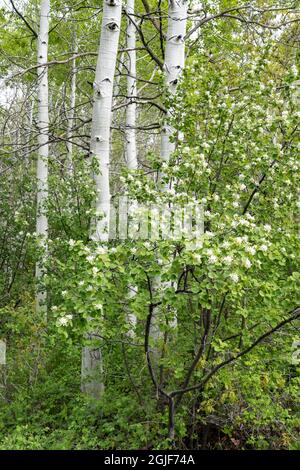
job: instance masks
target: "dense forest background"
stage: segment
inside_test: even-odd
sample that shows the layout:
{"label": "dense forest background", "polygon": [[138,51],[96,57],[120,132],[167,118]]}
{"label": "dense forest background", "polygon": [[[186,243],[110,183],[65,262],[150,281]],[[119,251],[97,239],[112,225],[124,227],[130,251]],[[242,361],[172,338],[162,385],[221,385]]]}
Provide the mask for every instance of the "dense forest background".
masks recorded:
{"label": "dense forest background", "polygon": [[[300,449],[300,354],[299,185],[300,119],[300,1],[275,0],[206,0],[202,2],[182,0],[106,0],[99,2],[92,0],[4,0],[0,12],[0,449]],[[125,213],[127,219],[125,233],[120,222]],[[140,229],[146,219],[146,232]]]}

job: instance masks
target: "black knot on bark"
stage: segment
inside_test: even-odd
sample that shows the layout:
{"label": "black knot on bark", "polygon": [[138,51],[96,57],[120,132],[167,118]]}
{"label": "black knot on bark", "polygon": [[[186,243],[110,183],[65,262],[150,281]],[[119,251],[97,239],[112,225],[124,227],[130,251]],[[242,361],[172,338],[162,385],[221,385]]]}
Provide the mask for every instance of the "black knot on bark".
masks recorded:
{"label": "black knot on bark", "polygon": [[116,22],[111,22],[107,24],[107,28],[111,31],[116,31],[118,28],[118,26]]}

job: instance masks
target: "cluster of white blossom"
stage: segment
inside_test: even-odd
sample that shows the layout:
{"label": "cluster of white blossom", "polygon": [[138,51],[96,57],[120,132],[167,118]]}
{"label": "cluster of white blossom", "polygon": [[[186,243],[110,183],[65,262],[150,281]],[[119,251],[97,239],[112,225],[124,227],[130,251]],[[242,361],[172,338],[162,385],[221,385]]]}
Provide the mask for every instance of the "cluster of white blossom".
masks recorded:
{"label": "cluster of white blossom", "polygon": [[61,316],[61,317],[57,319],[57,325],[60,326],[66,326],[72,321],[73,315],[69,314],[65,314],[67,315]]}

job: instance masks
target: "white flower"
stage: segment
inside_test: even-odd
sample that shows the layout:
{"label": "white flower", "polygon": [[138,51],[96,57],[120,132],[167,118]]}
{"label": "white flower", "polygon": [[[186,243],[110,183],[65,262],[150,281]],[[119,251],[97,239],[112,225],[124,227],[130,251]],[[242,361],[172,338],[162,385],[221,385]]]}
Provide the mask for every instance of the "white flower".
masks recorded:
{"label": "white flower", "polygon": [[93,276],[97,276],[96,275],[99,271],[100,270],[96,267],[94,267],[92,268]]}
{"label": "white flower", "polygon": [[246,189],[246,185],[245,184],[241,184],[240,186],[240,190],[242,191]]}
{"label": "white flower", "polygon": [[237,273],[231,273],[229,276],[232,281],[236,283],[239,281],[239,277]]}
{"label": "white flower", "polygon": [[252,255],[255,255],[256,254],[256,250],[255,247],[251,246],[247,246],[245,249],[246,252]]}
{"label": "white flower", "polygon": [[102,255],[100,254],[105,254],[107,251],[105,247],[99,246],[101,247],[97,247],[96,252],[97,254]]}
{"label": "white flower", "polygon": [[63,297],[67,295],[67,290],[63,290],[65,291],[61,291],[63,292],[61,293]]}
{"label": "white flower", "polygon": [[68,243],[70,247],[74,247],[76,243],[76,241],[72,239],[70,239]]}
{"label": "white flower", "polygon": [[268,250],[268,246],[264,244],[263,244],[260,246],[260,250],[264,252],[266,252]]}
{"label": "white flower", "polygon": [[236,237],[236,242],[238,245],[242,245],[244,241],[242,237]]}
{"label": "white flower", "polygon": [[86,260],[91,263],[95,262],[94,261],[94,256],[90,255],[88,256],[87,256]]}
{"label": "white flower", "polygon": [[244,226],[249,226],[250,224],[250,222],[249,221],[245,219],[241,219],[240,222],[241,225]]}
{"label": "white flower", "polygon": [[208,260],[209,263],[212,264],[216,263],[218,259],[217,256],[213,255],[211,255]]}
{"label": "white flower", "polygon": [[264,229],[268,232],[269,232],[273,229],[272,228],[269,224],[265,224],[264,227]]}
{"label": "white flower", "polygon": [[234,201],[233,203],[233,207],[236,208],[240,206],[238,205],[240,205],[238,201]]}
{"label": "white flower", "polygon": [[230,244],[228,241],[224,241],[222,244],[222,247],[227,248],[231,245]]}
{"label": "white flower", "polygon": [[95,309],[98,310],[102,310],[103,309],[103,305],[101,303],[97,303],[96,305],[95,303]]}
{"label": "white flower", "polygon": [[72,320],[73,316],[69,314],[67,315],[66,315],[62,317],[57,320],[57,324],[60,326],[65,326]]}
{"label": "white flower", "polygon": [[84,285],[84,281],[79,281],[78,285],[81,286],[83,286]]}
{"label": "white flower", "polygon": [[224,263],[228,265],[230,265],[232,263],[233,259],[233,257],[229,255],[227,257],[226,255],[223,259]]}
{"label": "white flower", "polygon": [[247,258],[243,260],[243,263],[246,268],[249,269],[252,265],[251,261]]}
{"label": "white flower", "polygon": [[294,76],[297,76],[298,74],[298,69],[296,65],[294,64],[291,68],[291,70]]}
{"label": "white flower", "polygon": [[55,306],[52,306],[51,310],[54,312],[58,310],[58,307],[54,305]]}

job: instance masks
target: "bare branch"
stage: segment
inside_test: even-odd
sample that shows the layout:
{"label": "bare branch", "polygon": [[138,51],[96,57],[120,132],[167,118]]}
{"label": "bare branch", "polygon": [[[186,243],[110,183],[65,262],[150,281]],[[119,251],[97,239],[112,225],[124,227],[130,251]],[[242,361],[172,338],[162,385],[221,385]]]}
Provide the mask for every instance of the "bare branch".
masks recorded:
{"label": "bare branch", "polygon": [[11,6],[12,4],[13,9],[15,12],[22,20],[28,28],[31,31],[35,38],[39,37],[38,36],[38,35],[34,29],[31,26],[26,19],[20,12],[16,7],[13,1],[14,0],[10,0]]}

